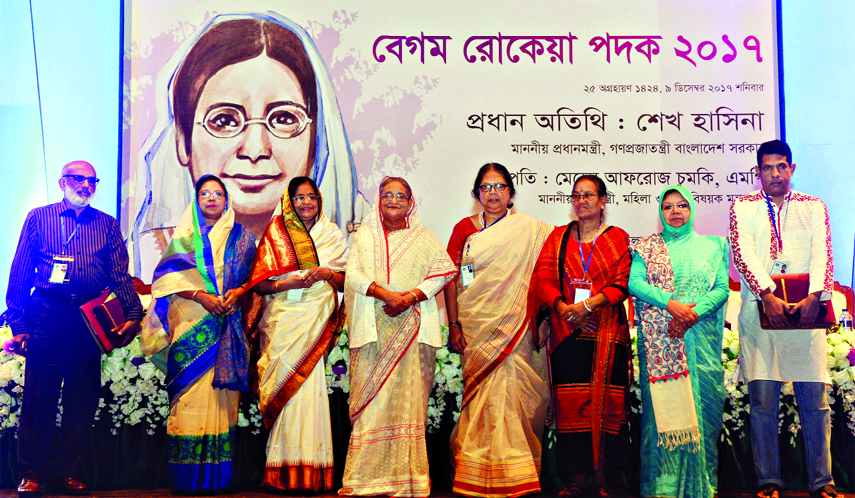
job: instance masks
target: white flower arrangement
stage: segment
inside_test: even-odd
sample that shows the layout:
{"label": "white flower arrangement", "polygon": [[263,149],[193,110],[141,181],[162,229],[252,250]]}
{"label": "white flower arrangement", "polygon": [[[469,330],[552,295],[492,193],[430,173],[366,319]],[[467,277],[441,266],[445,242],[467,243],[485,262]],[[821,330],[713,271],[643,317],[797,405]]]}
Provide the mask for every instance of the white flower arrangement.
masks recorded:
{"label": "white flower arrangement", "polygon": [[[444,346],[437,350],[434,383],[434,387],[428,401],[428,409],[427,432],[432,433],[439,428],[446,410],[451,410],[453,421],[458,421],[462,399],[463,385],[462,369],[459,354],[454,352]],[[350,351],[348,345],[347,329],[345,328],[342,332],[336,345],[330,350],[326,364],[326,377],[330,395],[337,389],[349,394],[350,387],[349,380],[350,358]],[[442,326],[442,338],[443,344],[447,344],[448,338],[448,327]],[[455,395],[455,403],[450,408],[446,400],[448,394]]]}
{"label": "white flower arrangement", "polygon": [[[128,346],[102,356],[102,384],[109,392],[108,399],[101,397],[95,420],[109,414],[112,434],[117,434],[120,427],[144,424],[149,435],[165,424],[169,413],[169,402],[164,383],[165,375],[143,356],[139,347],[139,341],[135,340]],[[855,436],[855,332],[842,330],[834,325],[827,332],[828,352],[827,364],[833,385],[828,390],[829,403],[834,404],[836,396],[841,399],[848,429]],[[464,384],[459,354],[443,347],[436,351],[435,384],[428,403],[428,432],[435,433],[449,410],[454,421],[458,420]],[[722,360],[726,398],[722,439],[732,446],[735,440],[746,436],[745,426],[750,412],[750,405],[746,403],[747,385],[734,379],[738,363],[739,335],[725,328],[723,336]],[[0,353],[0,436],[17,427],[25,377],[25,359],[4,348]],[[326,375],[329,393],[339,390],[347,395],[350,390],[349,375],[350,359],[346,328],[334,347],[330,350],[326,363]],[[779,424],[782,431],[788,431],[793,446],[801,427],[791,384],[785,383],[782,389]],[[239,427],[252,427],[252,433],[259,434],[262,423],[257,403],[241,403],[238,422]],[[638,415],[642,412],[638,363],[634,361],[634,383],[631,389],[631,410]],[[10,328],[4,325],[0,329],[0,344],[5,344],[13,337]],[[631,330],[632,355],[637,358],[637,333]],[[443,342],[447,344],[448,328],[442,327]]]}
{"label": "white flower arrangement", "polygon": [[[7,348],[3,347],[0,351],[0,436],[6,433],[6,429],[17,428],[19,414],[22,398],[25,375],[25,362],[23,357],[11,353]],[[5,325],[0,328],[0,345],[5,345],[12,337],[11,327]]]}
{"label": "white flower arrangement", "polygon": [[[835,401],[834,392],[842,401],[847,427],[851,433],[855,436],[855,331],[845,331],[836,325],[829,328],[826,336],[828,344],[827,353],[827,366],[833,383],[827,390],[828,403],[832,405]],[[747,384],[737,381],[735,376],[738,365],[739,338],[737,333],[725,328],[723,335],[722,352],[722,361],[726,398],[721,439],[732,446],[736,438],[744,438],[747,434],[745,428],[750,412],[750,406],[745,400],[748,394]],[[802,427],[796,406],[792,383],[783,383],[781,393],[779,419],[779,429],[790,434],[790,442],[792,446],[796,445],[797,436]],[[632,388],[631,406],[634,413],[641,413],[641,394],[638,385],[639,379],[638,362],[634,361],[635,384]],[[631,336],[633,355],[637,359],[637,333],[632,329]]]}
{"label": "white flower arrangement", "polygon": [[[170,409],[164,374],[141,353],[138,338],[123,348],[116,349],[101,357],[101,376],[102,392],[107,395],[100,398],[95,420],[103,419],[105,411],[109,416],[112,434],[116,435],[122,426],[135,426],[144,423],[149,436],[166,424]],[[6,429],[17,428],[24,384],[25,358],[14,354],[5,347],[0,351],[0,436],[6,434]],[[242,404],[239,419],[245,422],[242,426],[252,426],[254,434],[260,432],[261,418],[256,403]],[[11,329],[5,325],[0,328],[0,344],[5,346],[12,337]],[[57,424],[61,419],[61,408],[57,415]]]}

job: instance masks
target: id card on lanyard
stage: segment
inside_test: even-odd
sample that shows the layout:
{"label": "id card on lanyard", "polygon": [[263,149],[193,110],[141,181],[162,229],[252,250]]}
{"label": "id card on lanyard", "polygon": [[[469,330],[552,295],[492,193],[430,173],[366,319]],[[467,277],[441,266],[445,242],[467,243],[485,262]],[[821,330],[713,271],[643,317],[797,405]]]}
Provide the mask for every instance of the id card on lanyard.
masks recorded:
{"label": "id card on lanyard", "polygon": [[592,290],[593,285],[592,281],[588,280],[578,279],[572,279],[570,282],[573,287],[574,291],[574,303],[582,302],[590,298]]}
{"label": "id card on lanyard", "polygon": [[[764,192],[766,197],[768,210],[775,237],[774,241],[776,245],[774,253],[774,259],[770,271],[770,275],[778,275],[787,273],[787,268],[791,261],[789,257],[784,254],[783,249],[783,242],[782,237],[783,227],[783,223],[780,219],[780,207],[778,211],[778,216],[775,214],[770,197]],[[787,199],[787,211],[785,211],[785,216],[788,211],[791,192],[788,192]]]}
{"label": "id card on lanyard", "polygon": [[[69,283],[70,279],[67,277],[69,268],[75,257],[66,254],[67,247],[70,242],[77,232],[80,226],[79,220],[73,231],[62,244],[62,254],[53,256],[53,265],[49,281],[50,283],[61,284]],[[65,217],[60,216],[61,226],[61,237],[65,237]]]}
{"label": "id card on lanyard", "polygon": [[583,278],[570,280],[574,290],[574,303],[578,303],[586,300],[590,298],[593,285],[591,280],[587,280],[587,272],[590,266],[594,251],[594,247],[600,231],[602,227],[602,222],[601,220],[598,229],[591,243],[591,251],[586,260],[584,255],[582,241],[581,232],[579,224],[576,225],[580,257],[583,268]]}
{"label": "id card on lanyard", "polygon": [[[460,265],[460,280],[462,287],[468,287],[474,281],[475,275],[474,265],[472,264]],[[505,213],[489,225],[486,224],[486,220],[483,210],[479,215],[479,220],[483,226],[478,232],[482,232],[500,221],[510,213],[509,208]],[[471,242],[467,242],[464,258],[468,258]]]}

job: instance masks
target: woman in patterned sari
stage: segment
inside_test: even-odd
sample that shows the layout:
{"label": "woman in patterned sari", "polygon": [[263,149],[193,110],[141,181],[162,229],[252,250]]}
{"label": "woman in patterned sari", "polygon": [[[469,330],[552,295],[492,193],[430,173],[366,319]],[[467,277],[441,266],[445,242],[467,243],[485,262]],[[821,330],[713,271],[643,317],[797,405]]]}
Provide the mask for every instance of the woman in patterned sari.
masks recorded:
{"label": "woman in patterned sari", "polygon": [[456,270],[438,239],[420,222],[409,185],[402,178],[385,178],[381,185],[373,207],[353,239],[347,265],[345,297],[351,357],[350,372],[350,416],[353,426],[344,473],[342,495],[429,496],[430,484],[425,437],[428,401],[433,385],[436,351],[442,344],[438,309],[435,297],[456,274]]}
{"label": "woman in patterned sari", "polygon": [[588,475],[592,477],[592,495],[609,496],[605,468],[609,450],[622,449],[621,429],[626,427],[625,400],[631,372],[631,353],[626,313],[623,302],[628,297],[627,282],[631,260],[628,249],[628,235],[624,230],[603,223],[603,212],[607,199],[606,186],[599,177],[584,174],[575,181],[572,195],[574,211],[579,220],[553,231],[539,256],[532,282],[538,302],[549,307],[551,330],[548,345],[557,430],[556,452],[559,476],[567,487],[560,494],[572,496],[583,495]]}
{"label": "woman in patterned sari", "polygon": [[694,232],[695,203],[691,191],[681,186],[666,188],[660,197],[660,215],[663,231],[634,243],[629,288],[634,297],[639,319],[638,351],[643,412],[641,426],[641,496],[710,498],[717,494],[718,443],[725,400],[721,354],[725,307],[729,292],[728,280],[729,246],[725,237],[702,236]]}
{"label": "woman in patterned sari", "polygon": [[340,332],[338,293],[343,288],[347,251],[346,241],[340,229],[323,214],[321,198],[315,183],[308,177],[292,178],[281,202],[281,213],[274,216],[259,245],[248,285],[264,296],[265,305],[259,326],[261,355],[258,361],[260,409],[265,427],[270,431],[267,447],[267,462],[262,486],[280,490],[319,492],[331,490],[333,485],[333,457],[331,424],[323,356]]}
{"label": "woman in patterned sari", "polygon": [[455,226],[448,245],[449,254],[462,271],[455,285],[447,286],[445,293],[452,347],[463,354],[464,391],[460,418],[451,435],[451,451],[455,465],[454,492],[462,495],[492,497],[521,495],[540,491],[541,441],[549,398],[545,354],[535,345],[531,316],[528,305],[529,285],[536,258],[553,227],[521,213],[510,213],[515,190],[510,174],[503,165],[492,163],[483,166],[476,177],[472,194],[482,205],[483,213],[465,218]]}
{"label": "woman in patterned sari", "polygon": [[169,451],[170,487],[177,492],[211,493],[233,485],[233,463],[239,392],[248,390],[248,351],[237,300],[243,292],[241,285],[247,278],[255,251],[256,240],[252,233],[234,221],[234,214],[230,206],[227,192],[221,180],[214,175],[205,175],[196,182],[196,200],[186,210],[174,232],[173,237],[154,273],[150,310],[144,323],[142,347],[156,365],[165,370],[167,387],[171,405],[167,428]]}

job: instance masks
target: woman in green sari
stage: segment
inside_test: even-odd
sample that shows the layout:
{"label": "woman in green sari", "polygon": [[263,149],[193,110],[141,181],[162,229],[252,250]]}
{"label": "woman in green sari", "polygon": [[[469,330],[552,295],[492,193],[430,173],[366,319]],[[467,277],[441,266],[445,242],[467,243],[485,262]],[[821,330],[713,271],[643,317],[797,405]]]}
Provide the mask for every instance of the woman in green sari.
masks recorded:
{"label": "woman in green sari", "polygon": [[690,191],[682,186],[667,187],[660,196],[660,217],[664,231],[641,239],[632,245],[633,258],[628,286],[638,314],[638,352],[643,410],[641,428],[641,495],[647,497],[677,497],[710,498],[717,494],[718,443],[725,400],[721,351],[725,306],[729,294],[728,277],[729,246],[725,237],[699,235],[694,231],[695,201]]}

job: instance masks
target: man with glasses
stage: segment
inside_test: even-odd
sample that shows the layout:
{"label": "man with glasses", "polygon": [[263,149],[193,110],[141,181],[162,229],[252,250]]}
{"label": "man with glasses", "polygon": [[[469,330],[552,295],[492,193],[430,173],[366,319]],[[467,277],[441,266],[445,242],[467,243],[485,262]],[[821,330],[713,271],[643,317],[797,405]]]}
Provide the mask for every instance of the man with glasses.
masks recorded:
{"label": "man with glasses", "polygon": [[[730,235],[734,264],[741,275],[742,306],[739,315],[740,357],[739,372],[741,380],[748,382],[751,407],[750,430],[759,497],[778,497],[784,484],[781,478],[778,439],[779,398],[782,382],[793,382],[804,438],[808,480],[811,496],[837,497],[831,472],[830,443],[830,411],[826,398],[826,385],[831,383],[826,367],[826,339],[824,329],[809,329],[819,312],[819,302],[830,300],[833,286],[833,263],[829,219],[826,207],[819,198],[790,190],[790,180],[796,168],[788,144],[774,139],[759,146],[755,171],[763,188],[736,199],[731,207]],[[776,285],[770,276],[785,273],[809,273],[809,296],[794,304],[789,304],[773,295]],[[763,309],[774,329],[761,329],[758,301],[762,302]],[[788,315],[798,314],[799,330],[789,330]]]}
{"label": "man with glasses", "polygon": [[[128,254],[116,219],[89,206],[99,181],[92,165],[84,161],[75,161],[64,166],[58,184],[65,194],[62,201],[32,210],[25,220],[12,265],[7,295],[7,318],[14,335],[15,351],[26,356],[26,374],[18,436],[18,472],[23,477],[17,491],[22,496],[35,496],[41,493],[40,483],[45,482],[64,494],[87,494],[88,488],[73,476],[89,444],[93,417],[97,407],[101,385],[100,352],[83,320],[79,307],[108,288],[115,292],[122,304],[127,320],[119,332],[128,344],[138,332],[143,310],[128,273]],[[61,390],[63,399],[62,426],[56,429],[56,414]]]}

